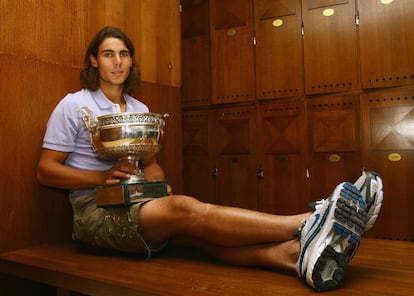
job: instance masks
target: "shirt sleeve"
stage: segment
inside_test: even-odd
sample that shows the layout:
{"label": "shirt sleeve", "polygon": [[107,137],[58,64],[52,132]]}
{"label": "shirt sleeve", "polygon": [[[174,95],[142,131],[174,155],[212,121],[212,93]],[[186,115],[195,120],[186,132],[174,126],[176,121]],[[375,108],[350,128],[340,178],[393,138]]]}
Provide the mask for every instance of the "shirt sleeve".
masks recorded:
{"label": "shirt sleeve", "polygon": [[72,95],[68,95],[63,99],[61,100],[52,113],[48,121],[42,147],[45,148],[65,152],[73,152],[75,148],[75,139],[79,129],[79,113],[74,105],[70,103],[70,96]]}

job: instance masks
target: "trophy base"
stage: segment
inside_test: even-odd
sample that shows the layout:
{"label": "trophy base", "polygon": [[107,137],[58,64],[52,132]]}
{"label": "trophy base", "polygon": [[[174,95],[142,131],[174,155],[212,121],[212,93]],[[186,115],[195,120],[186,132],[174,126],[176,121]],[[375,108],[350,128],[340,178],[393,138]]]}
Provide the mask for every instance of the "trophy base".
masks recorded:
{"label": "trophy base", "polygon": [[104,186],[100,186],[96,188],[96,202],[98,207],[118,207],[129,206],[148,198],[154,198],[166,196],[168,195],[167,190],[167,183],[163,181],[150,182],[144,181],[133,183],[123,183],[114,185]]}

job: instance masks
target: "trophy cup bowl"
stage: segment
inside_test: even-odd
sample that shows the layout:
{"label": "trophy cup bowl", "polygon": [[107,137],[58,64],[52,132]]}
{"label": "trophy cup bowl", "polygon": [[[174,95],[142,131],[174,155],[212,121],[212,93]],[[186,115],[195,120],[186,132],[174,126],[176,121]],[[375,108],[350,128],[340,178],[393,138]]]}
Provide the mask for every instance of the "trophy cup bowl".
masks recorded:
{"label": "trophy cup bowl", "polygon": [[138,161],[141,157],[159,152],[160,148],[160,141],[162,137],[165,123],[164,116],[156,113],[119,113],[115,114],[105,115],[97,117],[97,121],[98,127],[95,133],[92,133],[92,144],[95,151],[101,158],[112,160],[119,160]]}
{"label": "trophy cup bowl", "polygon": [[[98,157],[108,160],[124,160],[136,165],[141,157],[155,154],[160,151],[161,147],[160,143],[164,132],[165,121],[164,118],[168,116],[150,112],[144,113],[134,113],[130,112],[111,114],[95,117],[87,107],[84,107],[79,110],[83,115],[83,121],[91,134],[92,146]],[[150,182],[146,181],[143,173],[139,172],[138,174],[131,175],[130,179],[121,181],[118,185],[106,185],[97,187],[97,206],[112,206],[129,205],[143,198],[148,198],[159,197],[167,195],[167,185],[165,181],[160,181]]]}

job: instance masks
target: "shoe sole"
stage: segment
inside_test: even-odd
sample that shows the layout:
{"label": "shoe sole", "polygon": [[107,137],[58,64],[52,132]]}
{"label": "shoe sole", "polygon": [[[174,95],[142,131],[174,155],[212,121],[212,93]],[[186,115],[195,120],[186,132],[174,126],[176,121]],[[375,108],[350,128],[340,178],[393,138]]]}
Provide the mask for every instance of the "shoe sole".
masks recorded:
{"label": "shoe sole", "polygon": [[[367,205],[367,219],[364,231],[365,232],[371,229],[374,225],[377,219],[382,206],[383,196],[383,190],[382,192],[383,186],[382,180],[374,171],[370,171],[365,173],[367,174],[365,181],[361,184],[359,188],[357,187],[361,192],[364,187],[366,187],[366,194],[372,201],[370,206],[368,201]],[[371,187],[372,182],[377,182],[374,186],[374,195],[372,191],[371,193],[372,185]],[[364,200],[367,200],[366,196]]]}
{"label": "shoe sole", "polygon": [[360,240],[360,236],[364,230],[366,215],[365,208],[366,206],[357,187],[350,183],[343,183],[340,192],[334,194],[322,220],[318,227],[317,234],[313,234],[314,238],[316,244],[322,247],[320,252],[313,258],[317,258],[311,270],[307,270],[306,276],[309,283],[309,278],[316,289],[323,292],[336,289],[343,277],[344,273],[344,268],[349,259],[349,254],[354,254]]}

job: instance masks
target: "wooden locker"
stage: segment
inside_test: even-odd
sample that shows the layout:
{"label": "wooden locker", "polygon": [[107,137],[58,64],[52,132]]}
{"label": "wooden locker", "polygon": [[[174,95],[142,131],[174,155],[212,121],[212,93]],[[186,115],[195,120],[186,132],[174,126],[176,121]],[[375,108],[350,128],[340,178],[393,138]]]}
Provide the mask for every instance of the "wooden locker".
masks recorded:
{"label": "wooden locker", "polygon": [[183,111],[183,151],[184,157],[183,172],[184,194],[192,196],[205,202],[215,203],[215,181],[212,173],[214,165],[212,149],[211,129],[212,119],[212,111],[207,109],[203,110]]}
{"label": "wooden locker", "polygon": [[[151,1],[104,1],[108,3],[104,6],[101,1],[98,5],[95,1],[89,1],[90,9],[95,15],[98,6],[106,7],[103,15],[113,15],[114,20],[125,22],[126,32],[133,31],[137,39],[136,43],[141,75],[141,80],[149,82],[181,88],[182,82],[181,38],[180,14],[177,0],[153,0]],[[118,10],[121,3],[125,3],[124,16],[117,15],[112,12]],[[95,19],[91,19],[89,23],[95,25]],[[109,18],[105,24],[111,24],[112,22]],[[127,21],[126,17],[132,19]]]}
{"label": "wooden locker", "polygon": [[303,70],[303,51],[301,29],[302,24],[301,7],[301,0],[256,0],[254,2],[256,42],[255,50],[256,88],[256,99],[263,99],[297,97],[303,95],[304,91]]}
{"label": "wooden locker", "polygon": [[367,235],[390,239],[414,240],[414,227],[411,220],[414,209],[413,177],[414,173],[414,88],[402,90],[384,90],[373,93],[367,93],[362,96],[362,110],[364,129],[364,164],[366,168],[377,171],[383,179],[384,185],[384,199],[383,208],[374,229]]}
{"label": "wooden locker", "polygon": [[182,92],[182,107],[207,106],[211,105],[211,88],[210,39],[209,0],[203,0],[199,1],[193,0],[186,0],[182,2],[182,73],[183,77]]}
{"label": "wooden locker", "polygon": [[278,214],[287,214],[302,213],[308,210],[307,204],[310,200],[308,198],[308,182],[306,177],[307,161],[307,127],[305,117],[305,104],[304,100],[295,98],[271,103],[261,104],[258,121],[258,131],[260,147],[260,165],[258,185],[258,191],[259,209],[263,211]]}
{"label": "wooden locker", "polygon": [[310,146],[309,150],[310,156],[310,197],[315,200],[328,197],[334,189],[336,185],[344,181],[355,182],[360,175],[362,171],[361,133],[359,99],[359,95],[332,95],[322,97],[309,99],[307,103],[308,121],[310,131],[309,136]]}
{"label": "wooden locker", "polygon": [[214,133],[216,172],[216,182],[217,202],[221,204],[253,209],[257,209],[257,198],[256,155],[255,151],[257,138],[255,122],[256,118],[256,108],[253,104],[252,106],[246,106],[222,108],[215,110],[215,122]]}
{"label": "wooden locker", "polygon": [[383,4],[378,0],[359,0],[358,7],[360,23],[359,28],[359,37],[361,61],[361,80],[363,88],[372,88],[407,85],[414,83],[414,35],[412,31],[414,27],[414,1],[410,0],[402,0],[394,1],[387,5]]}
{"label": "wooden locker", "polygon": [[359,75],[357,45],[357,34],[355,20],[355,1],[335,0],[302,0],[302,6],[304,29],[304,56],[305,78],[305,90],[306,94],[316,94],[351,91],[359,88]]}
{"label": "wooden locker", "polygon": [[252,4],[251,0],[210,0],[210,7],[212,22],[211,36],[212,42],[211,55],[212,63],[212,104],[238,102],[254,101],[254,75],[253,42],[253,27]]}

